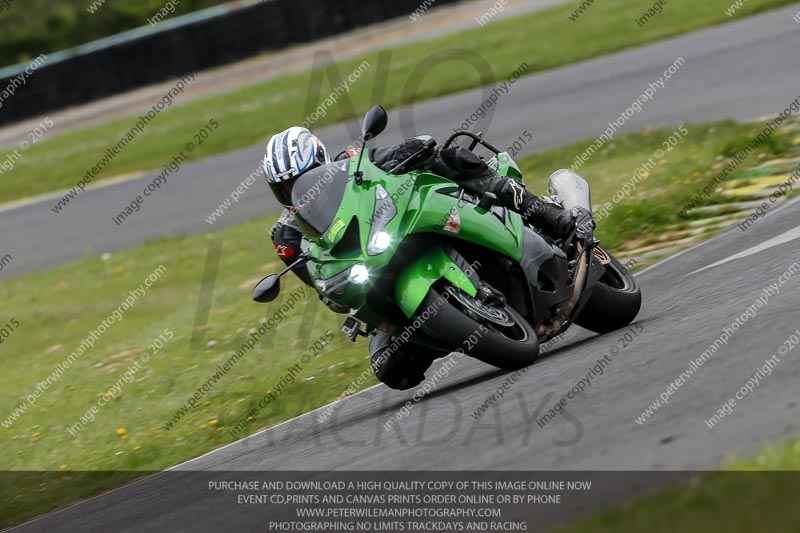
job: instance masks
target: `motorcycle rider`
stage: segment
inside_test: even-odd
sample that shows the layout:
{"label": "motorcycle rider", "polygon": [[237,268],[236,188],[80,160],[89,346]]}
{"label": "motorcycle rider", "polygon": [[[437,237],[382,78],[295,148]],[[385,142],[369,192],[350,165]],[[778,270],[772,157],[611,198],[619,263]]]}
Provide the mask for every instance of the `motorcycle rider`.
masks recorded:
{"label": "motorcycle rider", "polygon": [[[537,197],[516,180],[500,176],[479,157],[467,148],[453,146],[446,149],[434,149],[416,168],[425,168],[435,174],[453,180],[469,192],[479,196],[492,191],[497,197],[496,204],[521,214],[525,222],[535,226],[554,238],[566,238],[576,229],[594,229],[594,222],[590,213],[583,209],[564,210],[560,206]],[[278,256],[290,266],[301,252],[302,233],[292,214],[291,195],[292,186],[299,176],[312,169],[332,162],[323,142],[305,128],[295,126],[273,136],[268,142],[263,162],[268,184],[285,209],[270,233]],[[399,345],[390,334],[377,330],[370,341],[373,367],[379,380],[393,388],[404,390],[415,386],[423,381],[425,372],[437,357],[447,355],[419,345]],[[413,138],[396,145],[369,150],[370,160],[386,172],[423,148],[424,139]],[[307,285],[313,285],[306,266],[302,264],[291,270]],[[322,299],[335,312],[348,313],[349,309]],[[336,161],[354,156],[357,151],[349,150],[338,155]]]}

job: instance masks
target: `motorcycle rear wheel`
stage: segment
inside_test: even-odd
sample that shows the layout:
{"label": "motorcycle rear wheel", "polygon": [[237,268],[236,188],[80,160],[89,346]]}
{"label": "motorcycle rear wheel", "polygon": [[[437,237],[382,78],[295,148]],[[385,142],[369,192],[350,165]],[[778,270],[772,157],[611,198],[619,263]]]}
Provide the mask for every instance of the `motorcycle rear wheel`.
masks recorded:
{"label": "motorcycle rear wheel", "polygon": [[615,258],[606,252],[604,252],[610,259],[610,263],[606,267],[606,272],[596,285],[589,300],[575,321],[577,325],[594,332],[604,334],[627,326],[634,320],[640,311],[642,299],[641,290],[633,275]]}

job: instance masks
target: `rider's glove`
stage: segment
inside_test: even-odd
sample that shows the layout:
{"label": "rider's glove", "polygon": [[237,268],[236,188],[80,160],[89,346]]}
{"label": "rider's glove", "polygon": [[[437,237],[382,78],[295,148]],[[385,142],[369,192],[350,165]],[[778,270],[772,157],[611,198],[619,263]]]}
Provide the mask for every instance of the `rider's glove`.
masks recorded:
{"label": "rider's glove", "polygon": [[576,235],[577,237],[582,239],[592,235],[593,231],[596,227],[596,223],[593,219],[592,214],[587,210],[580,207],[572,208],[572,215],[575,219]]}
{"label": "rider's glove", "polygon": [[389,168],[393,168],[420,150],[424,148],[424,141],[414,138],[403,141],[403,142],[397,145],[372,149],[369,154],[372,161],[375,165],[386,170],[385,166],[389,164]]}

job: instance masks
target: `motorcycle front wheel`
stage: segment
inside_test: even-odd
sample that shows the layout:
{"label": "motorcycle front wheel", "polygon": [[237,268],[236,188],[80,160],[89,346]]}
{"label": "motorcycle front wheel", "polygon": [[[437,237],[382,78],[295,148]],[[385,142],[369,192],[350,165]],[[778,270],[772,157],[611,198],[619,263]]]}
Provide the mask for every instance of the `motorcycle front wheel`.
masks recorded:
{"label": "motorcycle front wheel", "polygon": [[455,351],[460,351],[493,366],[508,370],[516,370],[532,364],[537,358],[539,351],[539,343],[534,330],[517,311],[507,304],[502,306],[489,304],[478,300],[454,287],[450,286],[441,292],[432,289],[420,307],[416,317],[422,324],[421,328],[428,336],[441,341]]}

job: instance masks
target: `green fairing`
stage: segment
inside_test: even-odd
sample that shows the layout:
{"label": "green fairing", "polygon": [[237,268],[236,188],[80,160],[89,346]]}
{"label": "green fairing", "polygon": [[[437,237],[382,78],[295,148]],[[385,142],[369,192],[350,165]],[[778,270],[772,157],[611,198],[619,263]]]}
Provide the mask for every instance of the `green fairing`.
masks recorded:
{"label": "green fairing", "polygon": [[[391,261],[397,250],[397,245],[412,234],[435,234],[470,242],[507,256],[515,261],[520,261],[522,256],[523,221],[517,213],[507,212],[505,222],[468,202],[459,200],[457,196],[458,186],[452,181],[425,171],[413,171],[399,175],[388,174],[370,161],[368,151],[361,162],[363,181],[359,186],[353,177],[358,158],[354,157],[349,162],[346,188],[337,212],[326,231],[318,238],[304,237],[302,248],[313,256],[307,266],[314,280],[331,280],[334,276],[343,275],[355,264],[364,264],[370,273],[370,280],[363,285],[347,284],[342,295],[329,298],[352,309],[354,316],[368,323],[378,324],[387,320],[369,308],[366,298],[383,268]],[[443,277],[471,295],[475,295],[475,287],[438,246],[407,267],[396,282],[395,293],[402,312],[409,317],[416,311],[435,281]],[[384,253],[368,256],[367,248],[376,202],[376,189],[379,184],[384,187],[396,206],[397,214],[384,228],[391,237],[391,244]],[[333,249],[345,236],[354,218],[359,226],[360,246],[349,253],[332,253]],[[520,172],[511,158],[503,153],[487,161],[502,174],[516,179]],[[444,229],[453,208],[458,214],[460,228],[455,232]]]}
{"label": "green fairing", "polygon": [[440,247],[432,250],[424,256],[418,259],[404,270],[397,281],[395,295],[399,306],[409,319],[416,311],[428,293],[433,284],[443,277],[471,296],[475,297],[478,291],[469,278]]}

